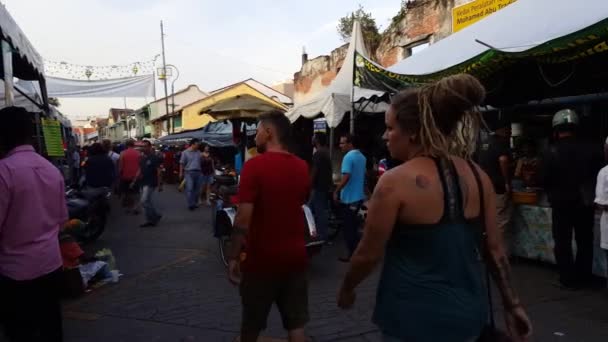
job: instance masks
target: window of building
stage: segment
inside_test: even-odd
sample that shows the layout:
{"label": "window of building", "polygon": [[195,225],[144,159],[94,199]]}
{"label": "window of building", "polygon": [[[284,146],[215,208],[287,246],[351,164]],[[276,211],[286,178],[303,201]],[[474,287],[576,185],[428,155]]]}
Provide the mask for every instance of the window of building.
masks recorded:
{"label": "window of building", "polygon": [[173,124],[174,129],[182,128],[182,114],[179,114],[173,118]]}

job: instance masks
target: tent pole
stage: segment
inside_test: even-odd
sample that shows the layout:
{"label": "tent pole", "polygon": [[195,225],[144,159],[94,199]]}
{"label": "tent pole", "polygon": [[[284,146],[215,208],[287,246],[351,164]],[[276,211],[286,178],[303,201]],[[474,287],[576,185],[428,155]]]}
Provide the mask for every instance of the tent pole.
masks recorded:
{"label": "tent pole", "polygon": [[329,129],[329,149],[330,161],[333,165],[334,146],[334,129],[335,128],[331,127]]}
{"label": "tent pole", "polygon": [[13,80],[12,55],[12,51],[11,47],[8,42],[0,38],[0,45],[2,57],[4,74],[3,72],[2,78],[4,81],[5,103],[6,107],[14,106]]}

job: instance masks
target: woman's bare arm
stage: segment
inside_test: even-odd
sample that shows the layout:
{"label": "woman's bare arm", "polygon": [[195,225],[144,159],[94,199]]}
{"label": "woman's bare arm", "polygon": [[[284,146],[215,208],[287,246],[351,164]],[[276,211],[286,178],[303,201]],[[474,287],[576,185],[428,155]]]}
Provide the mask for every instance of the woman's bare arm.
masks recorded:
{"label": "woman's bare arm", "polygon": [[493,186],[488,176],[478,167],[478,170],[481,176],[484,190],[485,210],[486,242],[486,246],[487,252],[485,257],[487,266],[500,292],[504,307],[509,309],[520,305],[520,300],[512,284],[511,277],[511,269],[509,261],[505,251],[503,237],[497,226],[496,195],[493,189]]}
{"label": "woman's bare arm", "polygon": [[349,270],[345,277],[342,287],[343,291],[349,292],[354,290],[365,278],[369,276],[384,254],[385,246],[390,237],[397,219],[399,210],[401,203],[389,172],[380,179],[368,204],[368,210],[363,237],[352,257]]}

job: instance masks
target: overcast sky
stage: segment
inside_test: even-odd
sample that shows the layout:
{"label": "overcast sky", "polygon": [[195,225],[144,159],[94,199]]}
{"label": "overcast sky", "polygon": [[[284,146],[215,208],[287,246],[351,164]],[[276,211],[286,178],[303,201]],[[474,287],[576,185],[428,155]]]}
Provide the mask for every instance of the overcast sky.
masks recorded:
{"label": "overcast sky", "polygon": [[[390,20],[398,11],[401,0],[237,0],[12,0],[1,0],[43,58],[83,65],[123,65],[133,62],[150,60],[160,52],[160,19],[165,23],[167,63],[175,64],[182,74],[176,84],[176,89],[195,83],[203,90],[208,91],[252,77],[264,83],[271,84],[293,77],[293,73],[299,71],[302,46],[306,46],[310,57],[326,54],[342,43],[336,31],[337,20],[361,4],[374,15],[380,27],[387,27]],[[61,111],[71,116],[105,115],[109,107],[123,107],[123,98],[117,99],[61,99]],[[130,99],[126,100],[129,107],[137,108],[145,104],[144,99]],[[162,97],[161,86],[157,85],[157,96]]]}

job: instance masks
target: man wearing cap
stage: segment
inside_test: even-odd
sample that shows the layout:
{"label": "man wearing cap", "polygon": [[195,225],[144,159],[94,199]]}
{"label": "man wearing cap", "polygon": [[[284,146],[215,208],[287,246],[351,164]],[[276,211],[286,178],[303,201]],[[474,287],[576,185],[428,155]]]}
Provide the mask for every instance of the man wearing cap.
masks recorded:
{"label": "man wearing cap", "polygon": [[511,130],[511,123],[507,118],[503,117],[497,123],[494,128],[494,133],[490,135],[487,141],[481,145],[479,156],[479,165],[489,176],[494,186],[496,194],[497,216],[497,224],[500,231],[504,234],[511,221],[512,212],[511,193],[511,173],[510,168],[512,159],[510,146]]}
{"label": "man wearing cap", "polygon": [[[595,188],[595,183],[598,172],[602,165],[601,149],[580,141],[576,135],[579,125],[579,117],[572,109],[565,109],[557,112],[554,117],[552,123],[555,141],[544,153],[541,164],[540,180],[546,191],[552,210],[552,226],[555,258],[560,274],[559,281],[561,286],[567,289],[575,289],[590,285],[592,277],[594,210]],[[576,243],[576,257],[573,256],[572,242],[573,231]]]}

